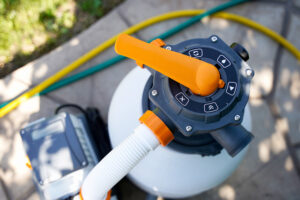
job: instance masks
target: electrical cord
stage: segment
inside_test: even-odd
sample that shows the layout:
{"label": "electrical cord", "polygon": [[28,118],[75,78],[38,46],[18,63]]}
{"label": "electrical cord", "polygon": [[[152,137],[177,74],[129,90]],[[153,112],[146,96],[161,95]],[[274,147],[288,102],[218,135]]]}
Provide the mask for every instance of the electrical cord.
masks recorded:
{"label": "electrical cord", "polygon": [[59,105],[61,106],[57,107],[54,113],[57,114],[58,114],[61,109],[71,107],[71,108],[75,108],[77,109],[85,115],[87,115],[86,111],[81,107],[79,105],[73,104],[62,104],[64,105]]}
{"label": "electrical cord", "polygon": [[[111,45],[109,44],[113,44],[117,37],[117,35],[106,41],[97,47],[76,60],[75,61],[44,81],[30,90],[7,104],[7,105],[0,109],[0,117],[4,116],[20,104],[48,87],[79,67],[81,65],[94,57],[98,54],[103,51]],[[205,17],[220,11],[234,6],[249,0],[233,0],[228,2],[224,3],[205,12],[193,17],[186,21],[156,37],[156,38],[160,38],[164,39],[165,38],[173,35],[179,31],[184,29],[192,25],[200,20]],[[130,28],[121,33],[127,33]]]}

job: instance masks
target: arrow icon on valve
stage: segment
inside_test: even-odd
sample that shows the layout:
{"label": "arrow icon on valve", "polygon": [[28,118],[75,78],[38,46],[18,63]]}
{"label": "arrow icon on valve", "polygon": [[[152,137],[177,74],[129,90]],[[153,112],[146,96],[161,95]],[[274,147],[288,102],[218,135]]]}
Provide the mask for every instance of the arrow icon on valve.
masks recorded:
{"label": "arrow icon on valve", "polygon": [[130,36],[126,34],[120,34],[116,42],[115,47],[115,51],[119,54],[128,57],[146,65],[172,79],[190,89],[194,93],[199,95],[206,96],[211,94],[219,88],[224,88],[224,81],[220,78],[220,74],[217,68],[213,65],[209,63],[184,55],[180,53],[168,50],[142,41]]}

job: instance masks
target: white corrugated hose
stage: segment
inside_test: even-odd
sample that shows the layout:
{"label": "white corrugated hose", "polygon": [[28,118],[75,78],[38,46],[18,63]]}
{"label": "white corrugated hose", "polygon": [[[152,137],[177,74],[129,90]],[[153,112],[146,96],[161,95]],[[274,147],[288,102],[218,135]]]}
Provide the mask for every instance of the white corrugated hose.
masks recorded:
{"label": "white corrugated hose", "polygon": [[135,167],[151,150],[155,150],[160,144],[158,140],[152,131],[144,124],[140,124],[128,138],[124,140],[121,144],[114,149],[98,163],[88,175],[85,180],[82,186],[81,190],[81,194],[84,200],[101,200],[105,199],[107,194],[109,190],[125,176],[129,173],[129,171]]}

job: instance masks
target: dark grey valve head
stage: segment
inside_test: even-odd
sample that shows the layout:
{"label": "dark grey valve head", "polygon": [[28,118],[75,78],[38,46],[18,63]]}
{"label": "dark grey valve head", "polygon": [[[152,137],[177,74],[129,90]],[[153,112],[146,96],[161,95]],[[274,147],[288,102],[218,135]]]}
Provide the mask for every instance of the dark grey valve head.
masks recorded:
{"label": "dark grey valve head", "polygon": [[[195,95],[190,89],[163,75],[156,71],[152,71],[152,75],[146,86],[143,100],[144,104],[144,110],[155,110],[155,112],[167,125],[174,132],[175,140],[168,145],[178,151],[188,153],[198,153],[204,156],[209,155],[216,155],[224,148],[232,157],[239,153],[250,142],[253,137],[241,124],[244,114],[244,110],[249,98],[249,93],[250,83],[254,73],[250,66],[245,62],[249,57],[247,51],[240,45],[236,43],[230,47],[217,36],[214,35],[209,38],[188,40],[175,45],[167,45],[172,50],[209,63],[215,66],[218,70],[222,79],[225,83],[224,88],[220,88],[212,94],[205,96]],[[158,95],[153,95],[152,91],[156,91]],[[211,40],[212,37],[217,38],[217,40]],[[250,71],[253,72],[250,77]]]}

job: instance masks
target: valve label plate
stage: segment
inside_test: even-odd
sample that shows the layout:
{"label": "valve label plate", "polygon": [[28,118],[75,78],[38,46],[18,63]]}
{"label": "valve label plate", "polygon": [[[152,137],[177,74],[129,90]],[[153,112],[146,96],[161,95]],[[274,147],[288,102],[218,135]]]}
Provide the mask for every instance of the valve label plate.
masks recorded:
{"label": "valve label plate", "polygon": [[211,102],[211,103],[204,104],[204,112],[209,113],[210,112],[214,112],[218,110],[219,109],[217,104],[215,102]]}
{"label": "valve label plate", "polygon": [[235,92],[236,92],[237,84],[236,82],[228,82],[227,86],[226,93],[232,96],[234,96]]}
{"label": "valve label plate", "polygon": [[217,60],[218,63],[224,68],[226,68],[230,66],[231,64],[231,63],[224,55],[220,55]]}
{"label": "valve label plate", "polygon": [[190,57],[199,58],[203,56],[203,50],[201,49],[193,49],[188,52],[190,56]]}
{"label": "valve label plate", "polygon": [[189,103],[189,99],[181,92],[176,95],[175,96],[176,100],[181,104],[184,106],[185,106]]}

